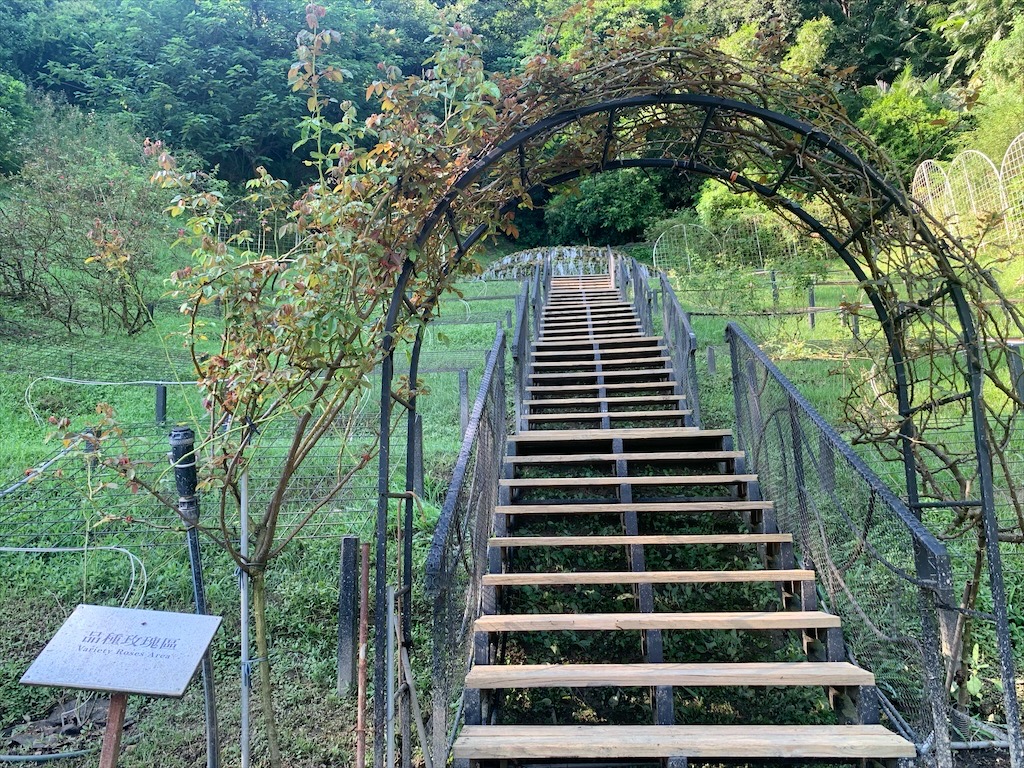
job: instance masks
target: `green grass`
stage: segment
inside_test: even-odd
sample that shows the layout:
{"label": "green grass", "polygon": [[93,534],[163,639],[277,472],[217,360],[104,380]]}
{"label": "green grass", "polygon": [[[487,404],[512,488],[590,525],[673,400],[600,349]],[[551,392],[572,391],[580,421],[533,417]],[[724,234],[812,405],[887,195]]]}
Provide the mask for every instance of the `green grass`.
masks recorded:
{"label": "green grass", "polygon": [[[328,528],[314,529],[321,538],[296,540],[270,570],[270,634],[284,755],[289,766],[345,765],[354,758],[355,697],[336,695],[338,536],[352,531],[366,540],[372,536],[376,496],[373,492],[340,502]],[[70,378],[107,378],[112,366],[132,379],[132,364],[166,369],[164,348],[172,359],[181,357],[181,316],[158,312],[157,325],[133,337],[93,335],[65,341],[56,352],[27,339],[5,341],[5,351],[24,360],[46,362],[47,370],[0,371],[0,415],[7,431],[0,445],[0,488],[6,488],[61,447],[47,437],[54,428],[48,417],[69,418],[74,429],[94,421],[97,402],[111,403],[121,424],[151,425],[131,441],[138,446],[144,433],[156,457],[153,472],[163,472],[163,431],[154,424],[153,386],[90,386],[39,378],[44,374]],[[120,605],[128,585],[127,559],[116,553],[94,551],[87,554],[0,554],[0,730],[44,716],[59,698],[72,693],[20,686],[17,679],[78,602]],[[121,764],[129,768],[157,765],[205,766],[205,743],[200,686],[193,684],[182,701],[132,699]],[[461,442],[458,371],[421,374],[426,392],[418,403],[424,422],[424,509],[417,513],[416,573],[421,573],[437,508],[446,493]],[[239,632],[237,579],[233,562],[208,541],[204,543],[204,568],[211,611],[226,617],[213,645],[225,765],[238,762]],[[423,369],[464,360],[469,372],[470,409],[496,332],[492,318],[514,308],[513,299],[465,301],[454,296],[442,305],[442,319],[461,322],[432,325],[425,336]],[[135,500],[113,491],[99,492],[93,505],[73,502],[85,487],[68,488],[55,507],[53,497],[31,493],[53,482],[54,467],[27,489],[33,503],[17,507],[13,513],[30,524],[35,519],[50,519],[67,509],[66,529],[80,531],[72,540],[91,545],[103,542],[105,528],[89,528],[104,512],[124,513],[126,503],[150,510],[144,494]],[[180,532],[152,532],[160,546],[130,545],[146,566],[149,578],[141,606],[153,609],[192,611],[191,590]],[[204,414],[195,385],[185,383],[168,389],[168,421],[201,424]],[[465,297],[516,294],[519,283],[469,283],[459,286]],[[55,746],[64,750],[98,744],[100,733],[88,730]],[[265,753],[257,702],[253,696],[254,756]],[[309,475],[333,473],[335,461],[327,455],[311,458]],[[404,451],[397,452],[392,470],[396,491],[404,487]],[[429,622],[420,622],[414,630],[420,648],[429,648]],[[0,547],[12,511],[0,496]],[[377,474],[374,460],[356,483],[373,486]],[[375,413],[379,378],[367,396],[368,414]],[[414,598],[419,615],[429,611],[418,585]],[[95,764],[93,757],[62,763],[74,767]],[[68,475],[67,484],[80,483],[85,473]],[[26,405],[26,392],[40,419],[40,424]],[[392,440],[404,445],[404,425]],[[207,336],[216,339],[216,325],[211,321]]]}

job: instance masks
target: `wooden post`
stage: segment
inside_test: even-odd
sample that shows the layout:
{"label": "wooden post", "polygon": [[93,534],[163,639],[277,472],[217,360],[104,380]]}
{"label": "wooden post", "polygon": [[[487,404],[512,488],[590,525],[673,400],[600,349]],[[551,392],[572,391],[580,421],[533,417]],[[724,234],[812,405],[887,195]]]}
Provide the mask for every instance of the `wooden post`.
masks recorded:
{"label": "wooden post", "polygon": [[707,348],[707,371],[709,376],[713,376],[716,375],[716,356],[715,347],[709,345]]}
{"label": "wooden post", "polygon": [[809,308],[808,317],[810,328],[815,328],[815,315],[814,310],[815,306],[815,287],[813,281],[808,288],[808,304]]}
{"label": "wooden post", "polygon": [[106,725],[103,738],[99,763],[100,768],[115,768],[118,760],[119,752],[126,712],[127,702],[127,694],[118,692],[111,694]]}

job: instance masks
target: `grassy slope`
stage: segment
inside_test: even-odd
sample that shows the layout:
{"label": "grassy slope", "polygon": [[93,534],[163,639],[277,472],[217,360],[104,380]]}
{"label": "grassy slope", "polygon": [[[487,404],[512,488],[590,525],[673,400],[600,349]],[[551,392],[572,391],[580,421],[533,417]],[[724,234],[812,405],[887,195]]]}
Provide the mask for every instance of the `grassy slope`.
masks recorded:
{"label": "grassy slope", "polygon": [[[348,507],[347,520],[331,527],[330,537],[297,541],[272,569],[270,620],[285,755],[291,767],[349,763],[354,745],[354,697],[335,693],[337,633],[337,536],[349,529],[365,537],[372,532],[372,511],[365,500]],[[128,560],[117,553],[0,554],[0,729],[46,714],[59,692],[21,687],[16,680],[78,602],[121,604],[129,585]],[[181,702],[132,698],[122,766],[145,766],[174,764],[184,766],[205,766],[201,688],[194,684]],[[204,565],[211,610],[226,617],[214,645],[225,764],[237,762],[238,705],[240,678],[238,663],[238,592],[233,562],[207,544]],[[425,494],[428,501],[441,501],[460,445],[458,373],[424,373],[423,378],[431,393],[420,401],[425,424]],[[428,331],[425,346],[428,367],[448,358],[470,359],[470,404],[478,386],[486,352],[494,341],[495,325],[490,318],[514,307],[510,299],[464,302],[454,297],[442,306],[442,319],[468,321],[486,314],[487,322],[438,325]],[[25,405],[25,391],[37,377],[35,372],[0,373],[0,415],[14,439],[0,441],[0,487],[6,487],[30,467],[51,455],[58,446],[44,441],[51,425],[37,423]],[[77,427],[93,416],[96,401],[110,402],[125,424],[153,423],[153,387],[89,387],[43,380],[32,387],[32,403],[42,416],[69,416]],[[187,559],[181,546],[133,547],[146,564],[149,580],[142,605],[149,608],[190,611],[191,595]],[[169,348],[172,355],[179,354],[172,334],[178,317],[168,316],[155,328],[130,339],[107,338],[103,358],[129,357],[138,349]],[[187,383],[169,392],[168,418],[195,421],[200,408],[196,391]],[[467,285],[466,296],[514,293],[519,287],[511,284]],[[62,739],[63,749],[98,744],[99,733],[87,730],[82,737]],[[262,754],[258,706],[254,699],[254,754]],[[86,375],[103,367],[81,359],[75,367]],[[63,762],[72,766],[93,764],[94,758]],[[417,550],[422,558],[428,539],[420,538]],[[0,499],[0,537],[6,511]],[[175,541],[174,535],[161,534],[158,539]]]}

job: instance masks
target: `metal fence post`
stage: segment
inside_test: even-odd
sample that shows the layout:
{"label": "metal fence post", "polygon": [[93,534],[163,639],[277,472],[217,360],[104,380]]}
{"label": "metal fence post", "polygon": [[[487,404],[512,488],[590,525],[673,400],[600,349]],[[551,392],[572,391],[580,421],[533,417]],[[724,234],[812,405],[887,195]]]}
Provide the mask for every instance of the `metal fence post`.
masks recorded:
{"label": "metal fence post", "polygon": [[[413,475],[413,492],[418,496],[422,498],[424,494],[424,460],[423,437],[423,423],[422,414],[416,413],[414,419],[414,444],[407,449],[414,452]],[[411,531],[407,531],[405,535],[412,536]],[[404,596],[407,600],[409,596]]]}
{"label": "metal fence post", "polygon": [[1022,344],[1010,343],[1007,349],[1008,364],[1010,372],[1012,385],[1018,397],[1024,400],[1024,359],[1022,359],[1021,350]]}
{"label": "metal fence post", "polygon": [[167,390],[166,385],[158,384],[155,388],[155,420],[158,425],[166,424],[167,400]]}
{"label": "metal fence post", "polygon": [[808,286],[808,304],[809,308],[808,317],[810,328],[815,328],[815,314],[814,309],[816,305],[815,302],[815,286],[813,282]]}
{"label": "metal fence post", "polygon": [[460,369],[458,373],[458,379],[460,407],[460,432],[461,436],[465,436],[469,421],[469,394],[468,369]]}
{"label": "metal fence post", "polygon": [[338,619],[337,692],[341,695],[347,693],[356,682],[358,654],[358,619],[359,539],[355,536],[343,536],[340,544]]}
{"label": "metal fence post", "polygon": [[[178,496],[178,513],[185,524],[195,604],[197,614],[207,615],[207,608],[202,571],[198,529],[199,513],[199,501],[196,494],[197,484],[196,455],[194,449],[195,436],[193,430],[187,427],[176,427],[171,431],[169,439],[171,449],[170,457],[173,468]],[[207,736],[207,767],[212,768],[219,766],[219,744],[212,659],[208,649],[202,659],[202,674]]]}

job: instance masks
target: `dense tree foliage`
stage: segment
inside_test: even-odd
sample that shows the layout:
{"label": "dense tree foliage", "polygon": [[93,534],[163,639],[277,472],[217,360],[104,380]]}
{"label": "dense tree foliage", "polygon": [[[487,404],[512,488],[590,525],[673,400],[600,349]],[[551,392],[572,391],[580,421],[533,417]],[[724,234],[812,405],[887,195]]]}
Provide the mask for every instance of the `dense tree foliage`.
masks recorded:
{"label": "dense tree foliage", "polygon": [[[465,24],[481,35],[485,68],[515,73],[529,56],[545,50],[561,57],[631,25],[653,23],[666,16],[684,19],[695,38],[711,40],[734,56],[801,74],[839,72],[838,94],[864,129],[894,155],[909,178],[914,162],[972,145],[996,155],[1024,125],[1024,15],[1011,0],[953,0],[927,4],[914,0],[598,0],[574,7],[569,0],[340,0],[331,7],[336,33],[323,56],[345,76],[323,87],[332,104],[352,104],[358,117],[368,114],[365,89],[380,73],[379,62],[417,75],[433,49],[429,31],[441,16]],[[198,154],[207,169],[235,185],[251,177],[259,166],[294,184],[308,179],[309,169],[292,153],[305,100],[282,77],[293,61],[294,31],[303,21],[302,0],[6,0],[0,12],[0,174],[13,174],[28,157],[31,90],[49,92],[85,110],[124,116],[135,133]],[[558,222],[559,239],[589,239],[591,235]],[[607,233],[639,232],[645,224],[623,230],[609,223]],[[668,208],[689,205],[684,199],[665,201]]]}

